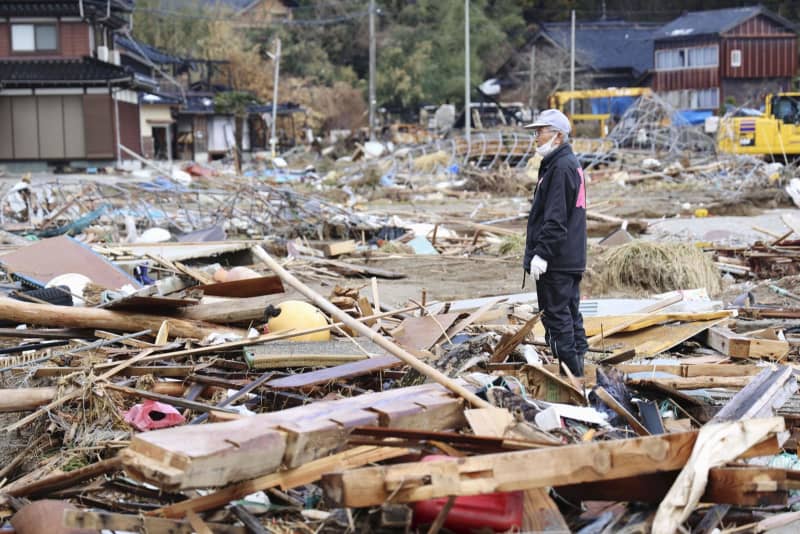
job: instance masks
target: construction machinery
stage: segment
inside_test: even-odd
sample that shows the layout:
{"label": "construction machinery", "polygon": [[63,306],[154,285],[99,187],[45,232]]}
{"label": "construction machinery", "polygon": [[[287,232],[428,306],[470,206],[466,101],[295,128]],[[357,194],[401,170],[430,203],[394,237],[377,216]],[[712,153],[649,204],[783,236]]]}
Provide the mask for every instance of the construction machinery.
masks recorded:
{"label": "construction machinery", "polygon": [[717,133],[717,146],[719,151],[724,153],[772,156],[800,156],[800,92],[784,92],[767,95],[762,115],[743,116],[733,115],[720,118]]}
{"label": "construction machinery", "polygon": [[[610,128],[623,113],[631,101],[629,97],[633,98],[652,94],[652,89],[645,87],[624,87],[618,88],[596,89],[554,92],[548,99],[548,104],[550,108],[558,109],[568,116],[575,131],[576,122],[599,122],[599,134],[595,137],[605,137],[608,133]],[[574,103],[570,107],[570,102]]]}

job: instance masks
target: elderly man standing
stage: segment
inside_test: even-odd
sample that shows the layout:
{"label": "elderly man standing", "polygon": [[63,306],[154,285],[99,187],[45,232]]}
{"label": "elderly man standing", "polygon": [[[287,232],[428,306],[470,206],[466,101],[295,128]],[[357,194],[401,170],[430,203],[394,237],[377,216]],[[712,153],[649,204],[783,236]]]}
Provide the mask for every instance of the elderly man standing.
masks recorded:
{"label": "elderly man standing", "polygon": [[587,229],[586,224],[586,199],[584,173],[568,142],[568,137],[571,129],[569,121],[563,113],[555,109],[549,109],[540,113],[537,119],[525,128],[532,128],[536,137],[537,153],[544,157],[540,165],[537,184],[527,225],[526,246],[523,265],[525,272],[535,278],[539,309],[543,312],[542,319],[546,332],[546,338],[554,356],[564,363],[574,376],[583,376],[583,359],[588,348],[582,317],[579,311],[580,291],[579,287],[586,264]]}

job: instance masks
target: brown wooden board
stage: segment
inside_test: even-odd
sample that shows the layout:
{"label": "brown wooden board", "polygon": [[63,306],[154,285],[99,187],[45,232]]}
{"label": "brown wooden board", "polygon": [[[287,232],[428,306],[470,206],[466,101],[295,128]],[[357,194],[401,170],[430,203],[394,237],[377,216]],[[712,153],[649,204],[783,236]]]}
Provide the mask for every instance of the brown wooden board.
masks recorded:
{"label": "brown wooden board", "polygon": [[344,364],[329,368],[284,377],[270,381],[267,385],[274,389],[300,389],[342,379],[351,378],[402,365],[402,361],[391,355],[385,355]]}
{"label": "brown wooden board", "polygon": [[435,430],[457,429],[464,425],[464,402],[436,383],[406,388],[399,388],[378,393],[368,393],[339,400],[321,401],[298,407],[254,416],[230,422],[177,427],[136,434],[121,455],[126,470],[137,477],[167,489],[219,486],[272,472],[282,465],[293,468],[339,450],[346,442],[349,431],[356,426],[374,425]]}
{"label": "brown wooden board", "polygon": [[8,272],[20,275],[43,285],[56,276],[67,273],[80,273],[90,278],[92,282],[110,289],[119,289],[128,284],[136,288],[142,287],[137,281],[122,270],[84,245],[67,236],[60,236],[53,238],[45,239],[1,256],[0,261]]}
{"label": "brown wooden board", "polygon": [[197,286],[207,295],[240,298],[254,297],[279,293],[284,293],[284,286],[279,276],[265,276],[263,277]]}
{"label": "brown wooden board", "polygon": [[432,315],[421,317],[415,317],[404,319],[400,326],[392,332],[392,336],[398,344],[408,349],[417,350],[428,350],[435,344],[462,314],[458,313],[447,313],[449,314]]}
{"label": "brown wooden board", "polygon": [[[390,498],[394,503],[411,502],[452,495],[472,495],[606,480],[680,469],[689,459],[698,436],[695,432],[586,443],[514,452],[474,456],[436,461],[410,463],[363,468],[327,474],[322,478],[322,485],[327,497],[339,505],[353,507],[380,505]],[[761,430],[769,428],[773,439],[780,426],[776,420],[749,420],[746,425],[762,421]],[[738,456],[748,456],[754,447]],[[752,439],[762,434],[753,432]]]}
{"label": "brown wooden board", "polygon": [[[709,483],[701,500],[705,502],[724,503],[746,506],[756,506],[785,504],[787,500],[787,492],[785,488],[786,470],[774,468],[756,467],[720,467],[709,470]],[[679,470],[604,481],[562,486],[557,487],[557,492],[568,500],[578,502],[586,500],[660,502],[666,494],[678,475]]]}

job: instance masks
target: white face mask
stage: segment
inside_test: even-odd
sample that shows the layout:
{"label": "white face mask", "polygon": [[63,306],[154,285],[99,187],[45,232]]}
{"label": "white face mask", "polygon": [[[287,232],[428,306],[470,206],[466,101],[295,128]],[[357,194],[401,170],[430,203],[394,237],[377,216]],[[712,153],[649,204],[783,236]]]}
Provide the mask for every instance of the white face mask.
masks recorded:
{"label": "white face mask", "polygon": [[558,147],[554,142],[555,142],[557,135],[553,135],[549,141],[542,145],[536,148],[536,153],[544,157],[545,157]]}

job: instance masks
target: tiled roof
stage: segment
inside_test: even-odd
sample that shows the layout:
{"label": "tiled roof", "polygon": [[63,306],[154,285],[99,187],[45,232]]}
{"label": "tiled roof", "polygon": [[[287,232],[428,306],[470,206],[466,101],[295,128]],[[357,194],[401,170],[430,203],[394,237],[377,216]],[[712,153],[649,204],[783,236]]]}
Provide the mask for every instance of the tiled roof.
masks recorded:
{"label": "tiled roof", "polygon": [[[653,36],[659,25],[622,21],[597,21],[595,22],[581,22],[576,25],[576,61],[598,70],[606,70],[630,68],[637,76],[651,69],[653,64]],[[570,23],[545,23],[542,27],[544,34],[565,50],[570,49]]]}
{"label": "tiled roof", "polygon": [[47,85],[70,86],[104,86],[108,85],[123,86],[131,84],[133,80],[133,75],[121,67],[91,58],[86,58],[75,60],[14,60],[0,61],[0,88],[18,88]]}
{"label": "tiled roof", "polygon": [[146,59],[157,65],[174,64],[182,64],[186,62],[178,57],[166,53],[156,48],[136,40],[117,35],[115,38],[116,43],[123,49],[138,56],[144,55]]}
{"label": "tiled roof", "polygon": [[[66,16],[80,16],[80,3],[76,0],[0,0],[0,17],[43,17]],[[111,18],[108,22],[108,26],[117,27],[125,23],[121,15],[132,11],[132,5],[131,0],[111,0]],[[104,0],[83,0],[83,10],[84,16],[91,17],[105,16],[108,3]]]}

